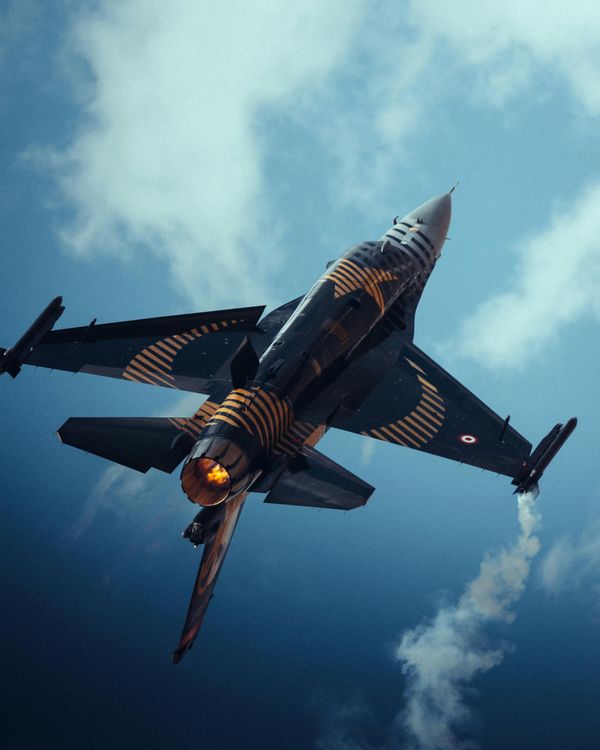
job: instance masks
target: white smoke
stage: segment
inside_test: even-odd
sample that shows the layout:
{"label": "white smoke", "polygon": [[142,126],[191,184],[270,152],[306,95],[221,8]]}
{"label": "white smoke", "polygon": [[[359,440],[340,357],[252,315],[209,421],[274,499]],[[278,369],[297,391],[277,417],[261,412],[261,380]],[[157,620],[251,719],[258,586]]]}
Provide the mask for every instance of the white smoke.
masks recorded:
{"label": "white smoke", "polygon": [[455,732],[465,725],[472,713],[465,700],[466,688],[478,674],[486,672],[502,661],[508,646],[502,644],[493,649],[485,643],[484,630],[488,624],[496,622],[513,622],[515,615],[512,608],[523,592],[529,573],[531,560],[539,551],[540,543],[534,532],[541,518],[534,507],[535,494],[519,495],[518,514],[521,534],[512,546],[494,554],[487,554],[482,562],[479,574],[468,586],[456,605],[441,608],[431,621],[404,633],[396,652],[397,658],[403,662],[403,672],[407,675],[406,705],[399,719],[407,738],[408,747],[420,750],[442,750],[471,746],[460,741]]}
{"label": "white smoke", "polygon": [[546,592],[557,596],[563,594],[567,591],[584,590],[588,593],[592,591],[600,595],[600,520],[596,520],[577,537],[569,536],[564,536],[557,540],[550,548],[542,561],[540,568],[540,582]]}

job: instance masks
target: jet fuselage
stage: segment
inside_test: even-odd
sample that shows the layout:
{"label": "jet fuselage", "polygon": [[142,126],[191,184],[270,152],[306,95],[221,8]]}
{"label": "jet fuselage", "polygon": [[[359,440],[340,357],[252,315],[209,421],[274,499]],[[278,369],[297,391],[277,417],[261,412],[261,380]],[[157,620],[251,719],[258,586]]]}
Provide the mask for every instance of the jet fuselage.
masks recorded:
{"label": "jet fuselage", "polygon": [[174,662],[179,662],[198,634],[248,492],[265,494],[264,503],[345,511],[364,506],[376,488],[316,449],[317,441],[331,428],[466,464],[510,477],[517,493],[537,492],[539,479],[576,426],[576,417],[555,426],[532,452],[532,443],[466,388],[413,342],[415,310],[445,241],[450,218],[451,193],[428,201],[394,224],[380,239],[354,246],[332,263],[304,297],[288,301],[263,317],[264,306],[243,307],[107,323],[52,330],[64,307],[57,296],[10,349],[0,348],[0,370],[16,378],[23,365],[87,373],[206,395],[206,399],[191,417],[70,417],[56,432],[62,442],[140,472],[156,469],[170,473],[185,460],[180,480],[186,496],[202,507],[182,534],[194,545],[205,544]]}
{"label": "jet fuselage", "polygon": [[266,467],[270,468],[281,444],[292,440],[303,411],[352,359],[355,351],[384,323],[407,329],[407,336],[412,335],[412,318],[424,286],[441,252],[450,219],[450,195],[446,194],[425,203],[394,224],[379,241],[366,242],[351,248],[328,266],[275,337],[260,359],[256,373],[243,387],[234,388],[226,397],[203,429],[182,470],[182,486],[188,498],[199,505],[214,506],[249,489]]}

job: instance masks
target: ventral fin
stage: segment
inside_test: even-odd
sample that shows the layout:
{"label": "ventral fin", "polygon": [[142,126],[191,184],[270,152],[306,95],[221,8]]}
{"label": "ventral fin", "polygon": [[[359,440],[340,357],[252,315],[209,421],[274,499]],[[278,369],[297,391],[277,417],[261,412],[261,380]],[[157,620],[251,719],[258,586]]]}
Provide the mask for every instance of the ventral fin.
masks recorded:
{"label": "ventral fin", "polygon": [[251,342],[248,336],[245,336],[240,346],[232,359],[230,364],[232,383],[234,388],[241,388],[250,380],[255,377],[259,364],[259,359]]}

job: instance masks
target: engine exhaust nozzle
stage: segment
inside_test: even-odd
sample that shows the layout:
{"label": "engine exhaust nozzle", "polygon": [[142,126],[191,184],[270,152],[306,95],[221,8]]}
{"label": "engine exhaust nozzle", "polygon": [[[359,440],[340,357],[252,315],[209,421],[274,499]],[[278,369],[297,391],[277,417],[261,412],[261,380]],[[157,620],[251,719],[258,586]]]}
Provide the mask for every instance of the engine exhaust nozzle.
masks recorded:
{"label": "engine exhaust nozzle", "polygon": [[182,487],[189,500],[199,505],[206,507],[216,506],[227,499],[231,490],[231,478],[228,471],[219,463],[213,459],[206,457],[193,458],[185,465],[181,477]]}

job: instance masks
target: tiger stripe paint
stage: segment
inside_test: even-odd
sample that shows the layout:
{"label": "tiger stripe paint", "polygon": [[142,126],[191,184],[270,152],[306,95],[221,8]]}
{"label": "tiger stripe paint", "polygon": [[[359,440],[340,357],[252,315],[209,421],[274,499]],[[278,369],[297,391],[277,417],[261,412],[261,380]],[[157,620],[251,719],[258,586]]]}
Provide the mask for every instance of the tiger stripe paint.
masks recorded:
{"label": "tiger stripe paint", "polygon": [[173,371],[173,364],[177,356],[183,348],[207,334],[235,325],[240,321],[234,319],[230,321],[223,320],[219,322],[210,323],[210,328],[205,324],[180,332],[156,341],[144,348],[131,359],[123,371],[122,377],[127,380],[135,382],[141,382],[173,388],[177,388]]}
{"label": "tiger stripe paint", "polygon": [[443,402],[439,397],[434,398],[432,394],[424,389],[423,392],[423,399],[429,403],[434,409],[438,409],[444,412],[445,408]]}
{"label": "tiger stripe paint", "polygon": [[298,421],[291,424],[287,430],[275,445],[273,450],[274,454],[279,455],[284,454],[293,455],[299,451],[304,444],[313,444],[308,442],[315,433],[319,429],[327,430],[325,425],[316,426],[312,423]]}
{"label": "tiger stripe paint", "polygon": [[153,344],[154,345],[149,346],[146,351],[154,354],[158,359],[164,361],[162,362],[168,366],[175,359],[164,350],[159,348],[157,345]]}
{"label": "tiger stripe paint", "polygon": [[[348,293],[359,287],[358,284],[358,280],[345,269],[343,267],[339,267],[327,277],[334,281],[336,285],[345,289],[347,294]],[[336,293],[336,297],[342,296],[344,295]]]}
{"label": "tiger stripe paint", "polygon": [[165,340],[169,345],[173,347],[178,351],[182,348],[182,345],[178,342],[171,336],[172,337],[167,337]]}
{"label": "tiger stripe paint", "polygon": [[152,361],[153,360],[140,354],[137,355],[137,359],[152,370],[157,372],[162,375],[171,380],[174,380],[174,377],[164,370],[161,364],[157,364],[156,360]]}
{"label": "tiger stripe paint", "polygon": [[438,389],[425,377],[426,373],[422,368],[409,359],[404,358],[415,372],[421,391],[420,400],[414,409],[407,415],[391,423],[380,426],[376,429],[372,429],[362,432],[361,434],[389,441],[386,435],[390,436],[392,441],[407,447],[421,448],[435,438],[443,424],[445,417],[444,413],[445,409],[443,399],[439,394]]}
{"label": "tiger stripe paint", "polygon": [[430,423],[423,419],[421,415],[418,413],[416,408],[412,415],[412,419],[416,420],[417,424],[421,430],[427,434],[429,438],[434,437],[435,432],[431,431],[435,429]]}
{"label": "tiger stripe paint", "polygon": [[414,414],[412,414],[412,417],[410,416],[405,417],[405,421],[410,424],[419,432],[429,439],[433,438],[435,434],[433,434],[421,424],[414,420],[419,418]]}
{"label": "tiger stripe paint", "polygon": [[435,426],[430,424],[432,422],[439,427],[441,427],[442,423],[434,414],[427,411],[421,406],[417,406],[415,412],[425,421],[429,420],[430,425],[435,431]]}
{"label": "tiger stripe paint", "polygon": [[311,366],[314,370],[317,376],[317,377],[321,375],[322,371],[321,365],[319,363],[315,357],[311,357],[309,361],[309,362]]}
{"label": "tiger stripe paint", "polygon": [[424,370],[419,366],[411,360],[405,356],[405,360],[411,367],[424,375],[426,374]]}
{"label": "tiger stripe paint", "polygon": [[[150,347],[145,350],[144,354],[147,358],[152,361],[166,371],[165,365],[167,364],[166,361],[157,356]],[[137,355],[140,356],[142,355]]]}
{"label": "tiger stripe paint", "polygon": [[169,346],[163,341],[159,341],[155,344],[163,350],[169,355],[172,361],[177,354],[177,351]]}
{"label": "tiger stripe paint", "polygon": [[430,390],[434,391],[436,394],[439,390],[423,377],[419,375],[418,379],[421,383],[423,385]]}
{"label": "tiger stripe paint", "polygon": [[255,401],[259,415],[263,416],[268,424],[267,429],[271,435],[275,435],[277,431],[274,415],[274,411],[273,406],[269,400],[265,398],[263,393],[257,393]]}
{"label": "tiger stripe paint", "polygon": [[169,421],[178,429],[188,434],[192,437],[197,439],[200,433],[204,428],[220,404],[206,400],[199,408],[191,418],[170,418]]}
{"label": "tiger stripe paint", "polygon": [[379,429],[384,435],[388,435],[393,441],[397,441],[397,437],[386,427],[380,427]]}
{"label": "tiger stripe paint", "polygon": [[363,290],[375,301],[381,312],[385,312],[386,304],[385,298],[380,288],[380,284],[390,281],[398,280],[398,276],[390,271],[378,269],[361,268],[358,264],[347,259],[342,259],[334,270],[324,277],[334,283],[334,297],[339,298],[357,290]]}
{"label": "tiger stripe paint", "polygon": [[420,443],[418,442],[405,431],[402,424],[401,420],[396,421],[398,422],[388,424],[389,429],[390,429],[402,436],[403,440],[407,441],[415,447],[420,447]]}
{"label": "tiger stripe paint", "polygon": [[256,386],[248,388],[237,388],[230,392],[225,398],[210,420],[210,424],[221,422],[245,429],[249,433],[257,438],[262,448],[268,450],[275,446],[287,429],[292,419],[292,411],[288,402],[273,391]]}
{"label": "tiger stripe paint", "polygon": [[234,409],[230,408],[230,406],[226,404],[222,404],[220,408],[221,413],[226,415],[230,419],[232,419],[236,422],[237,426],[241,426],[245,429],[251,434],[253,434],[253,428],[250,423],[246,420],[244,416]]}
{"label": "tiger stripe paint", "polygon": [[444,419],[444,414],[439,412],[433,408],[430,404],[425,401],[423,401],[420,405],[422,408],[432,421],[441,426]]}
{"label": "tiger stripe paint", "polygon": [[383,441],[388,442],[389,442],[389,440],[377,430],[371,430],[370,433],[374,436]]}

